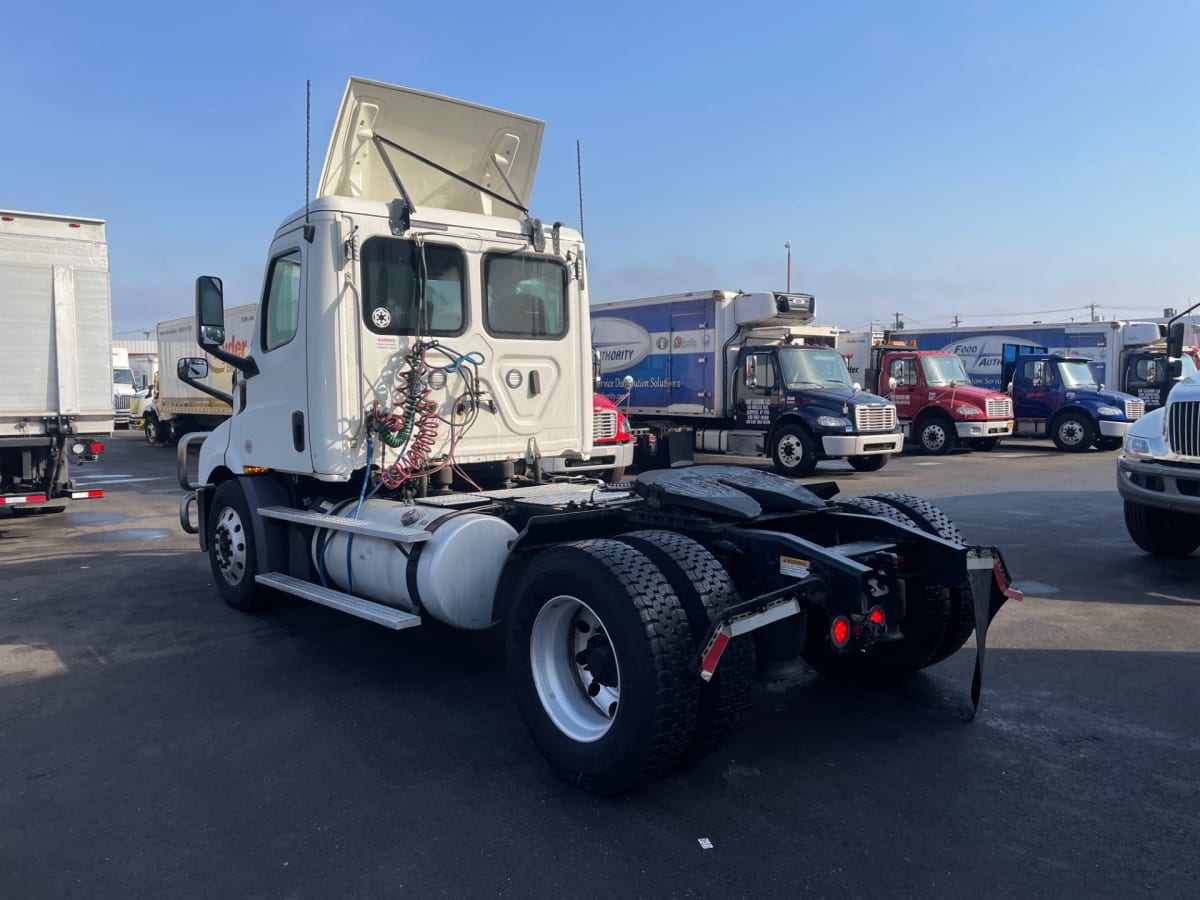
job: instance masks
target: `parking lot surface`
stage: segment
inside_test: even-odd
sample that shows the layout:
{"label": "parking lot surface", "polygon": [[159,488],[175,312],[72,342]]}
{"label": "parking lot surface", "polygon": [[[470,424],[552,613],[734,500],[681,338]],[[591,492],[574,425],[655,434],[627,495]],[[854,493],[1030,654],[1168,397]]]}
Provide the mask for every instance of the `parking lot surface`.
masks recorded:
{"label": "parking lot surface", "polygon": [[1021,896],[1190,897],[1197,895],[1200,782],[1200,557],[1160,562],[1139,551],[1123,529],[1113,453],[1061,454],[1047,442],[1013,440],[991,453],[898,457],[877,473],[859,474],[840,463],[822,464],[812,481],[835,479],[845,496],[899,490],[934,499],[972,541],[1001,547],[1025,602],[1006,604],[991,629],[980,714],[969,723],[969,648],[899,688],[875,691],[838,685],[811,674],[785,685],[761,685],[745,726],[717,751],[619,798],[597,799],[552,776],[524,732],[507,689],[500,629],[470,635],[433,624],[397,633],[291,598],[261,616],[236,613],[216,598],[206,558],[178,525],[174,453],[145,445],[138,433],[118,433],[78,478],[109,493],[56,516],[0,517],[0,897],[838,897]]}

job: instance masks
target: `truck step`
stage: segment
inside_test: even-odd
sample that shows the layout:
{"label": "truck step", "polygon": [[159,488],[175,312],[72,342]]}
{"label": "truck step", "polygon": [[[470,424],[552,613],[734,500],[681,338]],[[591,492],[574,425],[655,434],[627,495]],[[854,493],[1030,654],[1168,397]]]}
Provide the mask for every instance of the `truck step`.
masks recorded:
{"label": "truck step", "polygon": [[255,576],[257,583],[303,598],[395,630],[419,626],[422,620],[419,616],[306,581],[281,573],[267,573]]}
{"label": "truck step", "polygon": [[399,542],[414,543],[429,540],[432,535],[421,526],[392,525],[344,516],[337,516],[279,506],[262,508],[258,511],[263,517],[281,520],[335,531],[352,533]]}

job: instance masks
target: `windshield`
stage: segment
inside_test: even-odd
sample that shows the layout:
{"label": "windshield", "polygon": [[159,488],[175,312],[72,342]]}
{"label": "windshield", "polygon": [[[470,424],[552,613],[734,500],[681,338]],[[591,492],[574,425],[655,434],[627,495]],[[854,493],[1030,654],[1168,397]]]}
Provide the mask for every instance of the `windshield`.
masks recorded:
{"label": "windshield", "polygon": [[1081,359],[1077,361],[1058,361],[1057,369],[1064,388],[1089,388],[1094,389],[1098,388],[1090,363],[1086,360]]}
{"label": "windshield", "polygon": [[132,370],[127,368],[117,368],[113,370],[113,378],[114,384],[127,385],[132,387],[134,384],[134,376]]}
{"label": "windshield", "polygon": [[923,357],[921,363],[926,383],[931,386],[970,385],[970,381],[961,358],[955,355],[953,356],[939,356]]}
{"label": "windshield", "polygon": [[778,352],[783,378],[788,388],[815,387],[852,387],[844,359],[835,349],[806,349],[782,347]]}

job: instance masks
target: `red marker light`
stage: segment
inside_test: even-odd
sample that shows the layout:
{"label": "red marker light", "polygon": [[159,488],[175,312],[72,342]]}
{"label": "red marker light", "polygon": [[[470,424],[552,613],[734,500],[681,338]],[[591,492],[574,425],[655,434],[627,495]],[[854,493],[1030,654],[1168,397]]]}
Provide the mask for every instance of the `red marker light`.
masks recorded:
{"label": "red marker light", "polygon": [[73,228],[79,228],[82,226],[78,223],[76,223],[72,222],[71,224],[70,222],[68,227]]}
{"label": "red marker light", "polygon": [[869,612],[867,617],[869,622],[877,626],[883,626],[885,622],[884,610],[880,607],[874,607]]}
{"label": "red marker light", "polygon": [[848,644],[851,634],[851,627],[849,619],[844,616],[838,616],[832,621],[830,632],[831,639],[835,647],[842,648]]}
{"label": "red marker light", "polygon": [[105,446],[100,442],[94,440],[89,446],[90,453],[94,454],[98,454],[102,452]]}

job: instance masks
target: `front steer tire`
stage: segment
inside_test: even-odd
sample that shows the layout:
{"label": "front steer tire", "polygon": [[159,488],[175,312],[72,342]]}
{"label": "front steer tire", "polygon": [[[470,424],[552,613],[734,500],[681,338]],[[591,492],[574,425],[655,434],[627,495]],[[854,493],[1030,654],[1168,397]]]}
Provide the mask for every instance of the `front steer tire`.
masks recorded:
{"label": "front steer tire", "polygon": [[771,436],[771,451],[774,468],[777,473],[786,477],[807,477],[815,471],[817,461],[816,444],[811,436],[801,427],[794,425],[782,425]]}
{"label": "front steer tire", "polygon": [[1195,516],[1124,501],[1124,519],[1130,537],[1141,549],[1154,556],[1162,558],[1180,558],[1188,556],[1200,546],[1200,521]]}
{"label": "front steer tire", "polygon": [[[658,566],[679,598],[687,615],[696,648],[700,647],[713,621],[738,599],[736,588],[728,573],[706,548],[691,538],[673,532],[650,530],[621,535],[618,539],[642,552]],[[700,682],[696,725],[687,755],[699,755],[713,749],[737,729],[750,709],[753,689],[757,678],[757,664],[754,638],[748,634],[732,639],[725,648],[716,671],[709,682]]]}
{"label": "front steer tire", "polygon": [[516,704],[532,740],[556,773],[597,795],[618,793],[670,768],[683,754],[695,731],[700,679],[688,670],[694,646],[688,619],[679,599],[658,567],[634,547],[614,540],[585,540],[545,549],[532,560],[518,584],[507,630],[508,667]]}
{"label": "front steer tire", "polygon": [[887,464],[890,454],[880,454],[876,455],[864,455],[847,457],[847,461],[856,472],[873,472],[881,470]]}
{"label": "front steer tire", "polygon": [[1098,430],[1092,419],[1082,413],[1073,411],[1064,414],[1054,422],[1051,435],[1054,444],[1059,451],[1080,453],[1087,451],[1095,441],[1098,435]]}
{"label": "front steer tire", "polygon": [[215,585],[219,594],[231,607],[243,611],[252,611],[264,608],[269,602],[269,593],[256,583],[257,559],[253,524],[244,492],[235,478],[219,484],[214,494],[208,522],[208,554]]}

